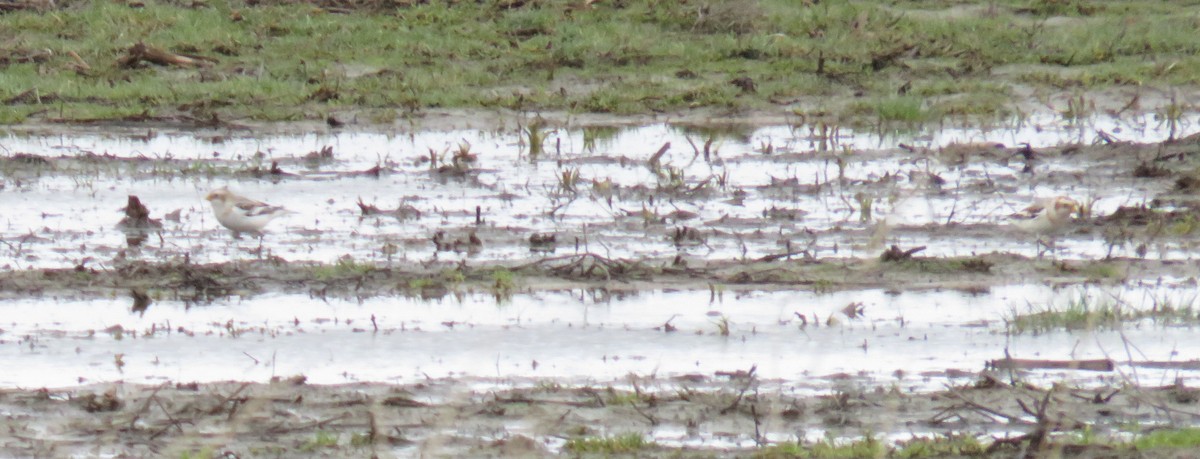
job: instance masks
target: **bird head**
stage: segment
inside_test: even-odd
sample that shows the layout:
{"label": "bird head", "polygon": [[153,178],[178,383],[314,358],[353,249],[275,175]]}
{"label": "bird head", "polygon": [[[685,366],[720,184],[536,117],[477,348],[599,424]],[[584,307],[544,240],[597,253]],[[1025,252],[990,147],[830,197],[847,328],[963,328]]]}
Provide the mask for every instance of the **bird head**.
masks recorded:
{"label": "bird head", "polygon": [[230,197],[231,193],[227,188],[223,187],[212,190],[206,195],[205,200],[212,202],[220,201],[224,202]]}
{"label": "bird head", "polygon": [[1055,199],[1054,207],[1055,213],[1066,216],[1069,216],[1081,213],[1081,207],[1079,203],[1073,199],[1066,197],[1059,197]]}

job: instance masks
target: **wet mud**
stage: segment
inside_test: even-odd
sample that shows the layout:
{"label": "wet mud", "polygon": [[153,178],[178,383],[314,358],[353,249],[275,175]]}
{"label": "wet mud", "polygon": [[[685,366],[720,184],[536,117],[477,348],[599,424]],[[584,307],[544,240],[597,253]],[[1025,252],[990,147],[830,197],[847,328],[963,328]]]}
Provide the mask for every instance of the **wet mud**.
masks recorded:
{"label": "wet mud", "polygon": [[[1143,384],[1122,365],[1093,375],[1077,367],[983,372],[984,358],[969,357],[979,365],[882,378],[872,362],[893,359],[882,339],[922,341],[934,334],[880,304],[853,300],[856,293],[956,292],[963,303],[938,315],[969,315],[975,298],[1022,285],[1048,289],[1103,288],[1195,290],[1200,138],[1134,144],[1105,133],[1093,143],[1021,144],[899,141],[884,148],[819,148],[826,143],[788,130],[750,129],[734,134],[670,127],[624,139],[615,128],[603,142],[566,125],[550,130],[539,154],[529,150],[527,127],[444,133],[359,149],[322,137],[301,147],[265,142],[242,148],[243,134],[215,134],[195,145],[163,134],[91,139],[99,148],[14,135],[6,141],[21,145],[0,159],[5,198],[12,215],[3,232],[0,307],[70,302],[118,302],[127,318],[165,311],[146,331],[104,323],[78,325],[52,317],[33,324],[16,317],[0,337],[18,358],[51,358],[66,347],[106,349],[97,359],[117,372],[79,378],[72,388],[7,388],[0,396],[9,437],[0,454],[16,456],[322,457],[457,456],[533,456],[589,453],[582,440],[636,434],[652,443],[628,454],[640,456],[724,456],[763,453],[773,445],[875,436],[895,455],[907,440],[964,432],[987,440],[982,455],[1058,454],[1086,457],[1123,457],[1125,445],[1079,445],[1062,437],[1083,430],[1120,439],[1130,425],[1192,425],[1196,370],[1181,364]],[[228,340],[260,368],[278,336],[300,335],[307,322],[324,325],[330,318],[281,309],[277,318],[242,324],[234,311],[201,333],[170,321],[211,308],[271,304],[285,294],[333,304],[401,299],[440,305],[468,304],[487,296],[504,317],[488,322],[451,307],[429,311],[416,327],[366,306],[333,315],[354,315],[353,334],[385,333],[451,329],[419,349],[372,348],[372,352],[426,352],[438,360],[446,342],[491,333],[609,336],[614,340],[659,337],[746,343],[810,342],[808,348],[782,347],[765,378],[748,363],[731,367],[727,349],[695,348],[716,372],[634,372],[616,379],[606,372],[488,378],[488,355],[471,362],[476,372],[411,378],[426,367],[405,367],[397,383],[308,384],[305,374],[274,381],[219,382],[231,373],[157,383],[122,373],[160,355],[149,345],[188,346],[181,338],[159,338],[161,329]],[[558,329],[546,331],[508,309],[511,300],[578,291],[605,309],[619,309],[593,298],[675,291],[708,293],[708,310],[662,309],[661,317],[546,320]],[[299,212],[260,239],[231,240],[198,199],[206,189],[229,183]],[[1006,219],[1035,197],[1072,195],[1084,210],[1045,247]],[[864,356],[858,371],[808,374],[801,354],[823,336]],[[984,316],[928,326],[1008,338],[1016,316]],[[1016,356],[1072,360],[1081,337],[1061,328],[1043,330],[1046,349]],[[754,318],[738,303],[763,292],[797,296]],[[1195,355],[1156,355],[1169,341],[1130,361],[1187,362]],[[650,352],[632,354],[580,348],[590,358],[654,359]],[[1159,323],[1130,325],[1131,340],[1152,336]],[[1198,319],[1187,313],[1165,335],[1182,336]],[[1005,293],[1030,310],[1046,298]],[[1010,351],[1005,344],[978,354],[1000,360]],[[798,303],[837,294],[837,306]],[[1141,311],[1161,309],[1145,299],[1126,301]],[[163,364],[187,365],[163,351]],[[533,375],[540,363],[520,361]]]}
{"label": "wet mud", "polygon": [[[78,456],[173,457],[378,457],[408,456],[547,457],[559,454],[589,455],[567,441],[582,437],[611,437],[632,432],[654,432],[655,441],[627,453],[641,457],[705,457],[753,454],[767,444],[799,438],[811,441],[874,432],[880,442],[901,431],[921,440],[957,431],[994,434],[996,440],[972,456],[999,457],[1061,455],[1071,457],[1176,457],[1169,451],[1138,451],[1102,443],[1064,446],[1055,438],[1086,426],[1099,438],[1119,431],[1129,424],[1170,423],[1193,415],[1200,392],[1186,386],[1070,388],[1007,383],[1005,374],[960,375],[956,384],[937,392],[907,393],[895,389],[863,387],[847,375],[839,389],[822,396],[800,395],[783,382],[757,379],[752,368],[746,371],[667,378],[631,376],[618,384],[599,385],[572,381],[436,379],[414,384],[307,385],[301,375],[267,383],[165,383],[157,386],[111,383],[64,389],[0,392],[7,440],[0,448],[1,454],[25,457]],[[893,456],[904,449],[905,440],[880,451]]]}

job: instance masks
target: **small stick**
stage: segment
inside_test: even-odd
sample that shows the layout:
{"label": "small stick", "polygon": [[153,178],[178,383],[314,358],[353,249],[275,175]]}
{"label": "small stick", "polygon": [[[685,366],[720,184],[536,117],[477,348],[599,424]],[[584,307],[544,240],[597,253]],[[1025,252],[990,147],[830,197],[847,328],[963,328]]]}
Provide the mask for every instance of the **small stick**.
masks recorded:
{"label": "small stick", "polygon": [[132,430],[135,424],[140,418],[141,414],[145,412],[148,408],[150,404],[151,400],[155,399],[156,394],[169,383],[163,383],[155,388],[150,395],[145,401],[140,409],[136,412],[132,418],[129,423],[129,429]]}
{"label": "small stick", "polygon": [[77,66],[77,70],[86,71],[91,70],[91,66],[85,61],[74,51],[68,51],[68,55],[73,58],[76,62]]}

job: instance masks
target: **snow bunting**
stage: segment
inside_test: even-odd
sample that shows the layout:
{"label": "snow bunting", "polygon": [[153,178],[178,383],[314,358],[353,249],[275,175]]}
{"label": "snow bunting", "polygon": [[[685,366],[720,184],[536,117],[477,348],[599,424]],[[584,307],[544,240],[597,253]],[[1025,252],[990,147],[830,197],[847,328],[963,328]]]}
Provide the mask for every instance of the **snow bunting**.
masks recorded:
{"label": "snow bunting", "polygon": [[[1068,197],[1059,196],[1052,198],[1044,198],[1036,200],[1033,204],[1021,211],[1010,215],[1009,219],[1013,226],[1025,232],[1036,235],[1039,250],[1038,254],[1041,255],[1041,246],[1053,249],[1053,236],[1068,225],[1071,221],[1072,215],[1080,211],[1080,206],[1078,202]],[[1051,237],[1051,242],[1047,243],[1041,239],[1044,235]]]}
{"label": "snow bunting", "polygon": [[212,191],[204,198],[212,204],[214,214],[219,223],[233,231],[234,237],[240,239],[242,233],[250,233],[260,237],[263,236],[261,230],[273,219],[291,213],[282,207],[274,206],[238,195],[223,187]]}

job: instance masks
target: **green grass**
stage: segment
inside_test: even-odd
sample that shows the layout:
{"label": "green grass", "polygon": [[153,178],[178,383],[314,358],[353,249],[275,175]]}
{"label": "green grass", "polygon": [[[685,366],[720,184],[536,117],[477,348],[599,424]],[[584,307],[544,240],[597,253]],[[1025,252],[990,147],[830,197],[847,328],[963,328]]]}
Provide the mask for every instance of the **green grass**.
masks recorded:
{"label": "green grass", "polygon": [[[418,293],[424,298],[435,298],[448,293],[453,289],[458,287],[467,280],[465,275],[461,271],[454,269],[446,269],[434,276],[410,279],[407,284],[408,290],[413,293]],[[501,298],[497,292],[497,299]]]}
{"label": "green grass", "polygon": [[865,438],[847,443],[840,443],[829,440],[823,440],[812,443],[782,442],[765,447],[756,452],[754,457],[766,459],[783,458],[816,458],[825,459],[878,458],[889,457],[889,448],[869,434]]}
{"label": "green grass", "polygon": [[1077,272],[1091,280],[1114,280],[1123,278],[1125,275],[1122,269],[1118,265],[1102,262],[1096,262],[1088,263],[1081,267],[1077,268]]}
{"label": "green grass", "polygon": [[1138,450],[1145,450],[1165,448],[1184,448],[1191,449],[1200,447],[1200,428],[1181,428],[1179,429],[1172,429],[1158,430],[1139,436],[1132,442],[1132,446]]}
{"label": "green grass", "polygon": [[914,124],[926,120],[929,114],[925,108],[922,99],[914,96],[894,96],[875,101],[873,108],[875,114],[881,122],[888,123],[894,122]]}
{"label": "green grass", "polygon": [[337,447],[339,442],[337,434],[321,431],[317,431],[312,439],[307,440],[302,444],[300,446],[299,450],[305,452],[313,452],[322,449]]}
{"label": "green grass", "polygon": [[653,442],[646,441],[642,435],[637,433],[629,433],[614,436],[598,437],[585,437],[568,440],[563,449],[576,453],[609,454],[623,454],[634,453],[658,446]]}
{"label": "green grass", "polygon": [[[988,445],[971,435],[952,435],[948,436],[919,437],[897,443],[889,447],[870,436],[853,442],[837,443],[830,441],[820,441],[813,443],[785,442],[762,447],[753,456],[759,458],[897,458],[901,459],[961,457],[993,457],[993,453],[988,453]],[[1097,436],[1088,429],[1071,432],[1054,442],[1056,446],[1096,446],[1098,451],[1118,452],[1133,449],[1139,451],[1162,450],[1185,450],[1200,447],[1200,428],[1174,428],[1158,430],[1139,435],[1131,441],[1119,441]]]}
{"label": "green grass", "polygon": [[367,447],[371,445],[374,441],[371,435],[372,434],[360,432],[355,432],[357,433],[353,433],[350,439],[350,445],[356,447]]}
{"label": "green grass", "polygon": [[455,285],[463,283],[466,279],[466,278],[462,271],[455,269],[446,269],[439,273],[438,278],[443,283]]}
{"label": "green grass", "polygon": [[515,277],[515,273],[505,268],[501,267],[493,270],[491,275],[492,279],[492,286],[493,292],[497,295],[511,295],[516,286]]}
{"label": "green grass", "polygon": [[1113,303],[1092,304],[1087,298],[1079,298],[1070,302],[1065,306],[1048,305],[1041,308],[1030,307],[1026,313],[1019,313],[1014,310],[1007,320],[1009,331],[1018,334],[1029,332],[1037,334],[1057,330],[1090,330],[1114,328],[1126,320],[1128,314],[1119,306]]}
{"label": "green grass", "polygon": [[832,293],[836,289],[838,285],[837,281],[827,279],[819,278],[811,281],[812,291],[817,294],[823,294]]}
{"label": "green grass", "polygon": [[1145,320],[1149,320],[1158,325],[1188,325],[1200,322],[1200,313],[1190,304],[1177,305],[1167,300],[1157,301],[1145,309],[1131,307],[1125,303],[1111,300],[1096,300],[1081,295],[1063,305],[1030,306],[1023,312],[1013,310],[1005,320],[1009,332],[1016,334],[1029,333],[1038,334],[1058,330],[1077,331],[1081,330],[1090,331],[1120,328],[1124,324]]}
{"label": "green grass", "polygon": [[1200,230],[1200,221],[1198,221],[1194,215],[1189,214],[1167,224],[1164,229],[1167,234],[1178,237],[1188,236],[1193,234]]}
{"label": "green grass", "polygon": [[937,457],[986,457],[987,447],[973,436],[965,435],[951,436],[920,437],[898,443],[890,456],[891,457],[907,459]]}
{"label": "green grass", "polygon": [[211,447],[204,447],[199,450],[195,451],[184,451],[180,453],[180,459],[209,459],[214,456],[215,452]]}
{"label": "green grass", "polygon": [[[0,15],[8,49],[18,53],[51,50],[45,62],[11,62],[0,68],[0,100],[36,87],[46,102],[20,102],[0,110],[0,123],[20,123],[38,119],[84,120],[183,115],[198,118],[277,120],[318,119],[333,111],[353,109],[370,113],[365,119],[387,122],[427,108],[498,108],[627,114],[705,108],[737,111],[771,109],[794,100],[829,100],[829,95],[851,99],[847,106],[830,106],[835,115],[867,110],[880,121],[920,122],[948,114],[989,115],[1009,109],[1003,97],[1012,82],[1055,88],[1200,84],[1200,36],[1194,33],[1196,6],[1116,0],[1107,2],[1000,0],[985,14],[946,13],[952,2],[821,2],[810,5],[788,0],[732,0],[710,3],[702,15],[696,3],[637,0],[598,3],[584,8],[577,0],[546,0],[503,9],[497,2],[412,2],[408,7],[386,2],[336,15],[313,5],[268,1],[250,5],[240,0],[213,0],[196,9],[153,0],[138,8],[114,1],[60,2],[64,7],[44,12],[16,11]],[[115,63],[128,47],[140,41],[172,51],[219,59],[214,66],[196,69],[167,67],[119,68]],[[92,69],[76,73],[70,52],[76,52]],[[753,92],[730,83],[741,77],[754,82]],[[896,95],[905,82],[913,82],[910,95]],[[991,70],[1006,66],[1009,70],[998,78]],[[856,92],[867,107],[853,107]],[[1062,14],[1069,20],[1044,21]]]}
{"label": "green grass", "polygon": [[316,279],[324,281],[337,279],[354,278],[364,276],[378,269],[372,263],[362,263],[355,260],[352,257],[346,256],[339,259],[336,263],[319,265],[312,268],[312,276]]}
{"label": "green grass", "polygon": [[[753,457],[762,458],[894,458],[905,459],[928,458],[995,457],[995,452],[989,453],[988,444],[971,435],[960,435],[920,437],[898,442],[890,447],[869,436],[865,438],[850,442],[836,442],[824,440],[813,443],[784,442],[762,447],[754,453]],[[1132,440],[1117,440],[1103,435],[1098,436],[1089,429],[1067,432],[1053,442],[1055,447],[1076,446],[1092,446],[1110,455],[1122,456],[1135,453],[1129,450],[1143,452],[1157,450],[1163,451],[1195,449],[1200,446],[1200,428],[1185,427],[1158,430],[1138,435]]]}
{"label": "green grass", "polygon": [[985,274],[990,272],[993,263],[983,258],[973,257],[959,257],[927,258],[916,257],[909,259],[887,264],[887,269],[901,269],[936,274],[959,274],[974,273]]}

